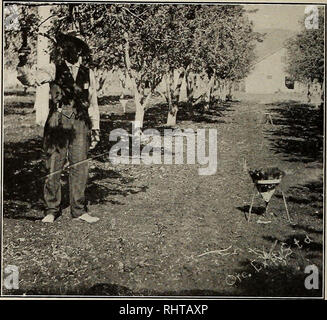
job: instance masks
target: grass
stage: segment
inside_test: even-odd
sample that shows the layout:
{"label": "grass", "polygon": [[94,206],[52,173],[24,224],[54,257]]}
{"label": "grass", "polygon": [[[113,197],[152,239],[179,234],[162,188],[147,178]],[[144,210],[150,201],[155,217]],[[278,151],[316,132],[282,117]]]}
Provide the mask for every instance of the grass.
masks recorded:
{"label": "grass", "polygon": [[[34,95],[5,95],[4,142],[3,265],[13,264],[19,267],[19,290],[3,290],[7,295],[93,295],[116,296],[124,295],[259,296],[321,296],[321,280],[319,290],[305,290],[304,283],[306,265],[316,264],[322,275],[323,223],[323,167],[322,148],[323,138],[322,117],[319,111],[293,101],[267,104],[251,101],[226,103],[204,112],[201,108],[190,109],[184,104],[178,115],[178,128],[214,128],[218,129],[218,171],[212,176],[198,176],[198,165],[112,165],[104,155],[91,161],[90,177],[87,189],[90,212],[101,219],[97,224],[89,225],[71,220],[68,204],[67,171],[62,176],[65,209],[62,216],[51,226],[42,224],[42,186],[44,173],[42,158],[42,130],[34,125],[33,103]],[[283,200],[279,191],[272,199],[268,210],[275,214],[270,224],[257,224],[264,204],[260,198],[255,199],[252,221],[248,223],[245,218],[249,205],[253,187],[250,176],[245,170],[245,163],[248,168],[275,166],[287,172],[281,185],[287,196],[288,207],[294,224],[290,225],[286,219]],[[132,100],[127,105],[127,114],[123,114],[117,98],[110,97],[101,99],[101,144],[89,155],[96,156],[109,150],[109,133],[114,128],[129,128],[134,106]],[[166,121],[167,107],[155,98],[145,116],[145,128],[161,128]],[[291,254],[282,260],[281,248],[290,248]],[[272,113],[273,124],[265,122],[265,112]],[[272,258],[263,259],[262,255],[273,247]]]}

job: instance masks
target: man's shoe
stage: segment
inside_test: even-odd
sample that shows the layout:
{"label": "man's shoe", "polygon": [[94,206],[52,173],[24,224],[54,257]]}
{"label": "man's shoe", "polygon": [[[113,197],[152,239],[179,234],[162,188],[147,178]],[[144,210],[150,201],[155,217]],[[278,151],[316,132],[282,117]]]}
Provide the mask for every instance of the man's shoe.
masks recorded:
{"label": "man's shoe", "polygon": [[84,213],[86,214],[83,214],[77,218],[73,219],[76,220],[80,220],[85,221],[89,223],[94,223],[100,220],[99,219],[98,217],[94,217],[88,214],[88,213]]}
{"label": "man's shoe", "polygon": [[55,216],[52,214],[47,214],[41,221],[44,223],[53,223],[55,219]]}

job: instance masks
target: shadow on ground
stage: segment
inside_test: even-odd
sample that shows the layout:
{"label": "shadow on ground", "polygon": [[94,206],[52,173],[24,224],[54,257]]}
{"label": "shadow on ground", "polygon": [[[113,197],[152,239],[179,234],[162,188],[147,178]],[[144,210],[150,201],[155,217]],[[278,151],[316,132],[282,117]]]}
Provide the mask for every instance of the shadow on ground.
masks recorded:
{"label": "shadow on ground", "polygon": [[271,143],[271,150],[284,156],[286,161],[308,163],[306,162],[318,161],[322,162],[323,156],[323,109],[314,109],[308,105],[290,101],[291,102],[279,103],[269,105],[269,111],[272,115],[274,125],[272,129],[267,132]]}
{"label": "shadow on ground", "polygon": [[[35,138],[19,142],[9,142],[4,144],[4,218],[37,220],[42,218],[43,203],[42,198],[43,188],[46,172],[43,159],[42,138]],[[132,193],[145,192],[147,187],[137,187],[131,185],[132,181],[128,180],[113,168],[105,168],[96,166],[90,169],[90,178],[86,192],[90,197],[90,204],[95,204],[107,202],[118,204],[115,200],[110,199],[110,196],[121,195],[125,196]],[[130,133],[134,116],[134,111],[125,114],[105,113],[101,114],[101,140],[97,147],[89,153],[95,162],[107,163],[109,159],[109,149],[118,141],[109,141],[110,131],[119,128],[123,129]],[[205,111],[202,103],[198,104],[193,107],[186,103],[180,103],[177,121],[210,122],[222,122],[223,111],[231,111],[229,102]],[[165,124],[167,116],[168,108],[166,104],[157,104],[146,111],[145,115],[144,128],[155,128],[159,129],[166,128]],[[26,115],[33,107],[33,102],[6,102],[5,107],[5,114],[17,114]],[[68,191],[68,175],[67,170],[62,173],[63,197],[63,209],[69,205]],[[119,103],[119,96],[101,97],[99,105]],[[9,92],[5,95],[22,97],[33,95],[28,93]],[[101,183],[107,179],[112,183]]]}
{"label": "shadow on ground", "polygon": [[[229,112],[234,111],[232,108],[232,103],[229,102],[219,103],[218,102],[214,103],[210,109],[205,109],[206,103],[204,102],[200,102],[193,105],[189,103],[185,102],[179,102],[179,109],[177,115],[177,126],[179,121],[191,121],[195,123],[222,123],[226,122],[223,120],[224,112]],[[168,105],[165,103],[160,103],[149,109],[147,111],[145,118],[145,125],[148,127],[154,126],[158,123],[158,119],[160,124],[165,124],[167,119],[168,109]]]}
{"label": "shadow on ground", "polygon": [[35,220],[40,218],[38,214],[26,215],[26,213],[40,210],[42,208],[42,204],[40,201],[40,196],[43,192],[42,186],[43,184],[42,177],[46,174],[42,162],[42,139],[35,138],[23,142],[11,143],[5,143],[4,148],[4,173],[3,196],[4,201],[3,208],[3,214],[5,218],[23,218]]}
{"label": "shadow on ground", "polygon": [[[42,199],[43,189],[46,173],[43,160],[42,139],[33,139],[23,142],[5,144],[4,169],[4,187],[3,191],[4,203],[4,217],[6,218],[38,220],[43,216],[39,214],[43,209],[43,203]],[[105,169],[98,167],[90,168],[90,177],[86,191],[87,198],[90,199],[89,203],[94,204],[110,202],[117,204],[119,203],[111,199],[110,196],[117,195],[121,195],[125,196],[131,193],[143,192],[146,191],[146,187],[138,187],[131,185],[132,180],[123,176],[118,172],[111,168]],[[63,197],[62,204],[62,210],[69,206],[68,175],[68,170],[64,170],[62,176]],[[105,184],[100,182],[108,179],[111,181]]]}
{"label": "shadow on ground", "polygon": [[[291,201],[295,203],[302,204],[310,204],[311,208],[313,205],[314,207],[322,209],[323,207],[323,181],[322,176],[320,179],[315,181],[311,181],[303,185],[296,186],[289,188],[289,192],[293,194],[292,196],[288,198],[288,201]],[[295,194],[296,196],[293,195]]]}
{"label": "shadow on ground", "polygon": [[[43,217],[42,213],[44,206],[42,198],[44,181],[47,173],[44,165],[42,145],[42,138],[15,143],[6,143],[4,147],[4,180],[3,197],[4,201],[3,208],[3,215],[5,218],[18,219],[37,220]],[[94,165],[90,170],[90,176],[86,191],[87,199],[90,199],[89,204],[96,204],[110,202],[116,204],[120,204],[111,197],[118,195],[126,196],[133,193],[145,192],[147,187],[138,187],[132,185],[132,179],[125,177],[117,171],[112,168],[105,169]],[[62,210],[69,206],[68,170],[64,170],[62,174]]]}
{"label": "shadow on ground", "polygon": [[33,112],[34,104],[34,102],[18,102],[14,101],[16,102],[6,102],[4,105],[4,116],[13,114],[18,115],[25,115]]}

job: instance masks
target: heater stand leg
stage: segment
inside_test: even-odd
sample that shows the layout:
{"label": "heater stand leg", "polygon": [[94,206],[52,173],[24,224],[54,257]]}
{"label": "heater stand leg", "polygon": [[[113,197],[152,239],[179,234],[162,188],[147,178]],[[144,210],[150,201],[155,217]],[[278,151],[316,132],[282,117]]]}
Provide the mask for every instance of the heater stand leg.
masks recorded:
{"label": "heater stand leg", "polygon": [[286,201],[286,198],[284,193],[283,190],[281,190],[282,194],[285,207],[287,216],[289,222],[292,223],[290,217]]}
{"label": "heater stand leg", "polygon": [[249,211],[248,218],[248,222],[250,222],[250,220],[253,204],[254,198],[256,194],[256,187],[254,187],[253,193],[250,206]]}
{"label": "heater stand leg", "polygon": [[267,202],[266,203],[264,215],[266,215],[268,211],[269,201]]}

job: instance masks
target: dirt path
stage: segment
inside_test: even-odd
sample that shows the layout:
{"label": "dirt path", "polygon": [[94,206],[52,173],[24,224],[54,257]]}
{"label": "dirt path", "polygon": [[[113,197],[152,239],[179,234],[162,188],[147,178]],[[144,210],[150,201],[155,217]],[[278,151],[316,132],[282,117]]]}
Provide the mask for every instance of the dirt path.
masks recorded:
{"label": "dirt path", "polygon": [[[290,121],[282,111],[285,106],[268,106],[257,104],[233,103],[220,117],[217,111],[207,113],[210,122],[181,121],[179,128],[216,128],[218,132],[218,169],[214,176],[198,176],[198,165],[112,165],[107,162],[93,161],[88,192],[92,195],[90,211],[102,219],[98,224],[90,225],[71,221],[68,210],[51,226],[45,226],[35,219],[4,219],[4,264],[16,264],[20,270],[20,292],[41,294],[156,295],[319,295],[317,291],[309,291],[304,288],[304,266],[314,263],[321,267],[322,241],[322,163],[319,157],[306,162],[285,160],[285,152],[275,148],[276,141],[280,141],[280,132],[287,132],[281,121]],[[288,173],[282,185],[288,196],[289,210],[296,225],[291,226],[286,220],[282,198],[279,194],[273,199],[270,210],[278,216],[272,218],[270,224],[258,224],[261,201],[256,199],[252,223],[247,223],[245,219],[253,187],[245,166],[252,168],[277,166]],[[269,251],[275,243],[273,259],[262,259],[258,250]],[[264,122],[266,111],[271,112],[274,124]],[[294,243],[294,239],[301,241],[301,249]],[[289,251],[282,250],[289,247]]]}

